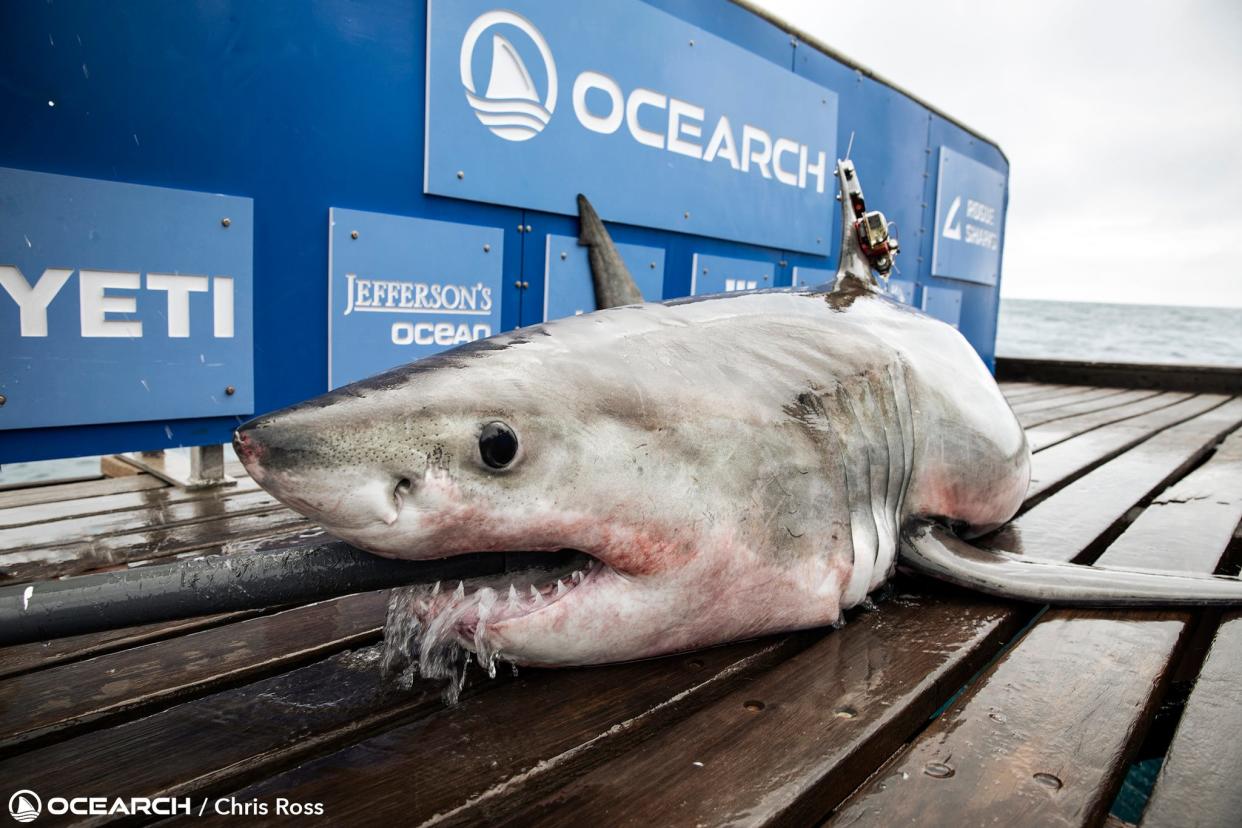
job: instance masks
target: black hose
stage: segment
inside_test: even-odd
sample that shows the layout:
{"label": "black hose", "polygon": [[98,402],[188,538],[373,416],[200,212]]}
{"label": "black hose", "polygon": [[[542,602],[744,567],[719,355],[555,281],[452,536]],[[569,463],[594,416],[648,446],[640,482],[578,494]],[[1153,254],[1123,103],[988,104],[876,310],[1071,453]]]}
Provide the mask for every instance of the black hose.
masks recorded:
{"label": "black hose", "polygon": [[305,546],[199,558],[120,571],[0,587],[0,647],[209,614],[308,602],[336,596],[413,583],[464,578],[503,571],[503,555],[475,554],[434,561],[397,561],[374,556],[337,541]]}

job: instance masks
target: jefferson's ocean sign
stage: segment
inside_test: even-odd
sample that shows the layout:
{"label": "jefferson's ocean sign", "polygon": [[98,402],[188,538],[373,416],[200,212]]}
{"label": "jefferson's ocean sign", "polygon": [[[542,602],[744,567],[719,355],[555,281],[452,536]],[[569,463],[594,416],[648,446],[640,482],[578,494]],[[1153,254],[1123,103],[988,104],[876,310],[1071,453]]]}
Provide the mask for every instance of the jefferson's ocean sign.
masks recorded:
{"label": "jefferson's ocean sign", "polygon": [[252,204],[251,199],[0,168],[0,395],[0,429],[9,429],[249,414],[253,412],[252,317]]}
{"label": "jefferson's ocean sign", "polygon": [[1001,236],[1004,208],[1006,179],[1003,173],[941,145],[939,152],[939,168],[932,270],[933,275],[995,286],[999,273]]}
{"label": "jefferson's ocean sign", "polygon": [[759,244],[769,247],[828,255],[832,246],[833,166],[836,157],[837,95],[777,64],[637,0],[582,5],[568,0],[515,0],[499,9],[493,0],[433,0],[429,4],[425,193],[575,215],[577,193],[584,192],[607,220]]}
{"label": "jefferson's ocean sign", "polygon": [[501,229],[334,208],[330,212],[329,388],[336,388],[393,367],[500,332],[503,235]]}

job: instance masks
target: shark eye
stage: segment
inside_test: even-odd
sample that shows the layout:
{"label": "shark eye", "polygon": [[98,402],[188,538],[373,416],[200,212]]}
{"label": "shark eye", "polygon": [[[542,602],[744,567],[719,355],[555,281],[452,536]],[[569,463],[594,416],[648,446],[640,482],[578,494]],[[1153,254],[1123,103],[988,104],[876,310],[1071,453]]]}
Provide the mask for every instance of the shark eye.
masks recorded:
{"label": "shark eye", "polygon": [[479,439],[480,456],[485,464],[494,469],[503,469],[512,463],[517,453],[518,447],[517,436],[509,426],[501,422],[490,422],[483,426]]}

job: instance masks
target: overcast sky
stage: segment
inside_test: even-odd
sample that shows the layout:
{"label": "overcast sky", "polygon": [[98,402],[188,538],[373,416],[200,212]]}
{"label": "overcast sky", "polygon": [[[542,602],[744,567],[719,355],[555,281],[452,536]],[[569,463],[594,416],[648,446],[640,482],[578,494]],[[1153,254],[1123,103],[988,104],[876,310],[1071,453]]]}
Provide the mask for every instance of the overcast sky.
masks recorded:
{"label": "overcast sky", "polygon": [[883,3],[800,0],[756,0],[765,8],[998,141],[1010,159],[1011,177],[1001,293],[1008,297],[1098,301],[1242,306],[1242,3],[1238,0],[989,2],[985,0],[893,0]]}

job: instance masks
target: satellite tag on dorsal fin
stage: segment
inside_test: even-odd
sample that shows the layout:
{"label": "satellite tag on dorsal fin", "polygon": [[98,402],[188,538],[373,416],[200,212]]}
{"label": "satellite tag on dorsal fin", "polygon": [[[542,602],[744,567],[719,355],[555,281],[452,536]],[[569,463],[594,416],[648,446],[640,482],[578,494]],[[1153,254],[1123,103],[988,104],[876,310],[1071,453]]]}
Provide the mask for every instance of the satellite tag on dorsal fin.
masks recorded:
{"label": "satellite tag on dorsal fin", "polygon": [[833,290],[866,287],[878,290],[881,284],[877,276],[886,280],[894,265],[894,258],[899,248],[897,240],[890,236],[889,224],[880,211],[867,211],[854,162],[840,159],[837,163],[842,219],[842,237],[839,265]]}
{"label": "satellite tag on dorsal fin", "polygon": [[589,260],[597,308],[602,309],[633,304],[640,304],[645,300],[621,257],[603,223],[586,197],[580,193],[577,198],[580,219],[579,244],[588,248]]}

